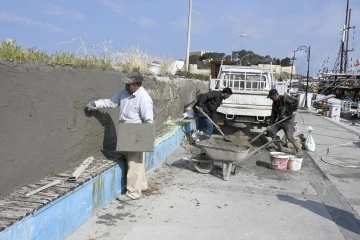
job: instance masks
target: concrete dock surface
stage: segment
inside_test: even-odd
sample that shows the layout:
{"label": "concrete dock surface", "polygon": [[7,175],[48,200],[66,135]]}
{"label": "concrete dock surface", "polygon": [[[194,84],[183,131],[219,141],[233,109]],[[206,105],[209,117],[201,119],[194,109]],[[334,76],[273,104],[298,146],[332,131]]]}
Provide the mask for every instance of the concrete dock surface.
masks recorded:
{"label": "concrete dock surface", "polygon": [[[186,144],[173,153],[162,166],[148,173],[150,188],[141,199],[124,204],[115,200],[105,209],[100,212],[67,239],[71,240],[86,239],[90,240],[99,239],[157,239],[252,239],[256,240],[265,239],[269,240],[276,239],[312,239],[316,240],[341,239],[360,239],[360,169],[341,167],[335,165],[354,166],[360,165],[360,143],[358,142],[360,134],[359,127],[335,123],[331,120],[307,111],[300,111],[296,117],[301,131],[307,137],[307,126],[313,126],[312,135],[316,144],[316,152],[306,152],[300,172],[289,171],[281,172],[270,169],[269,151],[264,150],[246,161],[242,162],[235,176],[231,175],[229,181],[222,180],[221,165],[216,165],[211,174],[201,174],[195,171],[192,163],[180,160],[184,156],[195,150]],[[325,156],[324,160],[334,165],[323,162],[321,158],[331,145],[348,144],[331,148],[329,155]],[[257,136],[255,131],[251,137]]]}

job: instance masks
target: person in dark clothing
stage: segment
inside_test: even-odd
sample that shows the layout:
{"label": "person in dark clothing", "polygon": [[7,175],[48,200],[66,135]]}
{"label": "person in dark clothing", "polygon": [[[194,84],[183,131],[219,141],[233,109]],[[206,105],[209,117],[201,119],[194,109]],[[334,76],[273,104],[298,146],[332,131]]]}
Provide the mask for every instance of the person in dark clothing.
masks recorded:
{"label": "person in dark clothing", "polygon": [[209,91],[211,92],[201,94],[197,97],[197,101],[194,106],[193,109],[196,115],[205,129],[205,135],[204,139],[210,139],[211,136],[213,132],[213,125],[209,119],[205,116],[198,110],[195,108],[197,107],[201,108],[215,123],[216,121],[216,111],[218,107],[222,104],[222,100],[229,98],[232,94],[232,90],[229,88],[224,88],[221,92],[219,91]]}
{"label": "person in dark clothing", "polygon": [[270,123],[271,125],[285,118],[292,117],[273,127],[269,128],[268,134],[273,140],[278,151],[282,151],[281,142],[280,144],[280,139],[277,135],[277,131],[283,130],[288,140],[292,143],[295,148],[297,153],[301,153],[302,149],[302,145],[295,140],[294,135],[294,123],[296,112],[298,108],[299,101],[291,96],[285,95],[279,95],[276,89],[271,89],[268,94],[267,98],[270,98],[273,102],[272,107],[272,111]]}

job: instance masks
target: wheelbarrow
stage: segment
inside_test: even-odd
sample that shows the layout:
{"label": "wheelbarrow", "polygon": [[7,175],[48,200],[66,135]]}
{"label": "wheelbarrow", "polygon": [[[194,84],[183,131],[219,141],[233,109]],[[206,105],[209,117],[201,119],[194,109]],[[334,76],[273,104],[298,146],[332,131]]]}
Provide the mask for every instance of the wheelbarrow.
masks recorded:
{"label": "wheelbarrow", "polygon": [[269,142],[258,148],[249,154],[250,147],[246,145],[242,145],[231,142],[227,142],[222,140],[210,139],[197,142],[196,145],[202,149],[205,153],[208,158],[182,158],[182,160],[192,161],[197,172],[207,174],[211,172],[214,166],[214,162],[222,162],[222,169],[223,179],[228,182],[231,172],[232,168],[234,165],[233,175],[235,175],[236,167],[238,163],[252,156],[262,149],[269,145],[272,141]]}

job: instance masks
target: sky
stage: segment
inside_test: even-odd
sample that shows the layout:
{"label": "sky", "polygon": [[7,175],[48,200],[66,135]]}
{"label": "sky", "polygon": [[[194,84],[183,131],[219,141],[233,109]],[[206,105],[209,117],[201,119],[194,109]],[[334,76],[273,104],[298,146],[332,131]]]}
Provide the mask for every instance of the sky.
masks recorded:
{"label": "sky", "polygon": [[[186,59],[187,29],[187,22],[189,11],[189,0],[76,0],[55,0],[1,0],[0,5],[0,41],[11,38],[24,47],[33,47],[51,53],[59,51],[74,52],[84,55],[82,45],[89,49],[93,46],[96,51],[100,53],[105,45],[113,51],[133,47],[137,47],[142,51],[155,56],[168,57],[175,59]],[[258,54],[279,58],[292,57],[294,50],[303,45],[311,47],[310,70],[310,75],[314,74],[324,67],[332,69],[339,50],[341,38],[341,30],[345,21],[346,0],[192,0],[192,21],[190,51],[205,50],[230,54],[232,42],[235,51],[243,49],[250,50]],[[349,47],[356,50],[349,53],[352,65],[360,57],[359,32],[356,28],[350,31]],[[307,66],[305,51],[297,51],[294,65],[300,74],[306,74]],[[352,10],[352,26],[360,22],[360,0],[350,0],[350,6]],[[244,38],[233,39],[242,34],[246,34]]]}

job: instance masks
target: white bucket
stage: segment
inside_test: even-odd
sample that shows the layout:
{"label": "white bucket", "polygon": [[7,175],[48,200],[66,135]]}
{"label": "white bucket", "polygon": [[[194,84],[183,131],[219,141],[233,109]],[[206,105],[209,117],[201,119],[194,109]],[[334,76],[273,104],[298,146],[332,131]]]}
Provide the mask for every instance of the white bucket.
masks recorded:
{"label": "white bucket", "polygon": [[148,63],[147,66],[149,73],[151,73],[155,75],[158,75],[160,72],[161,65],[160,64],[152,63]]}
{"label": "white bucket", "polygon": [[285,153],[281,152],[270,152],[270,164],[272,169],[276,170],[285,171],[287,168],[289,157],[289,155]]}
{"label": "white bucket", "polygon": [[300,171],[301,169],[302,164],[303,160],[303,158],[295,156],[296,155],[290,155],[287,168],[294,171]]}

